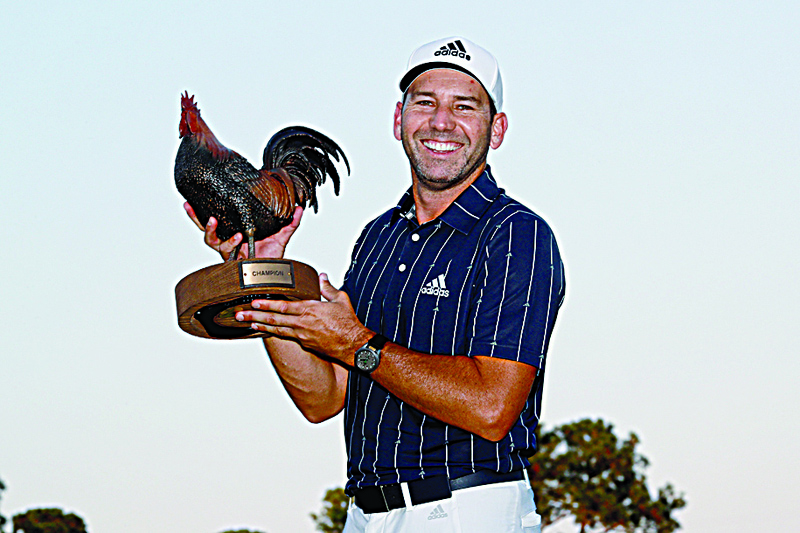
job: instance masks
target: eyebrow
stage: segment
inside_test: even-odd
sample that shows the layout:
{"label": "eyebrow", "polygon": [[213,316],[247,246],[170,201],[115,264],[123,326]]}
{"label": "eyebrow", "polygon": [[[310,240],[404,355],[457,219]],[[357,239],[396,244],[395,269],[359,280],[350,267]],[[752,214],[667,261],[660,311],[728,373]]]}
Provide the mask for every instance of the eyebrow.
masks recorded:
{"label": "eyebrow", "polygon": [[[482,102],[480,98],[472,96],[461,95],[457,95],[454,99],[461,101],[466,101],[473,102],[477,104],[481,104]],[[434,98],[436,97],[435,93],[428,91],[416,91],[418,92],[409,93],[408,96],[410,97],[425,96],[429,97]]]}

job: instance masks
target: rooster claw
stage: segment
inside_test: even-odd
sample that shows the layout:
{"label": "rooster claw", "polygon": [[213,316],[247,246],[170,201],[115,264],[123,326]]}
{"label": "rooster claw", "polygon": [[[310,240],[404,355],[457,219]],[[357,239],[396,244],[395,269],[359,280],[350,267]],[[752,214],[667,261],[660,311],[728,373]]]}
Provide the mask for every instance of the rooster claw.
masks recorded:
{"label": "rooster claw", "polygon": [[252,227],[247,229],[245,233],[248,239],[248,259],[255,259],[255,238],[256,228]]}
{"label": "rooster claw", "polygon": [[237,260],[241,248],[243,243],[243,241],[237,244],[234,249],[228,257],[226,261],[233,261]]}

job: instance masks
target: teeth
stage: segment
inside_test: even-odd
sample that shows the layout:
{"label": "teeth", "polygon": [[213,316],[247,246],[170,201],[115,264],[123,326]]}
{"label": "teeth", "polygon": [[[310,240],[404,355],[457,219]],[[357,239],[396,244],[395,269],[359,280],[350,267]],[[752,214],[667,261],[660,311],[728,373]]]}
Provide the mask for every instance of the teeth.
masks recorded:
{"label": "teeth", "polygon": [[432,150],[445,152],[449,152],[454,151],[458,149],[460,145],[457,143],[450,143],[431,141],[423,141],[423,145]]}

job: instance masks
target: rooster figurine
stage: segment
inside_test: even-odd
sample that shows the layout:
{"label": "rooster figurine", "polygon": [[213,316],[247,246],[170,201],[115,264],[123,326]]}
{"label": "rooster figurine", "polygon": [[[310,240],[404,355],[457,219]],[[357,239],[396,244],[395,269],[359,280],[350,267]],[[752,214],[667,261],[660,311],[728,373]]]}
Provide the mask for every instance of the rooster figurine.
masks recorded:
{"label": "rooster figurine", "polygon": [[[217,236],[225,241],[240,231],[248,240],[248,257],[254,258],[255,242],[274,234],[290,223],[296,205],[304,207],[308,204],[317,209],[316,187],[324,182],[327,174],[332,178],[335,194],[339,193],[339,176],[330,156],[338,162],[340,154],[350,174],[349,162],[340,147],[328,137],[312,129],[300,126],[287,127],[274,135],[269,141],[264,152],[262,169],[258,170],[239,154],[220,143],[203,120],[194,99],[185,92],[181,97],[181,117],[179,127],[181,141],[175,161],[174,176],[177,189],[190,204],[200,222],[205,226],[212,215],[218,220]],[[239,250],[238,246],[228,259],[236,259]]]}

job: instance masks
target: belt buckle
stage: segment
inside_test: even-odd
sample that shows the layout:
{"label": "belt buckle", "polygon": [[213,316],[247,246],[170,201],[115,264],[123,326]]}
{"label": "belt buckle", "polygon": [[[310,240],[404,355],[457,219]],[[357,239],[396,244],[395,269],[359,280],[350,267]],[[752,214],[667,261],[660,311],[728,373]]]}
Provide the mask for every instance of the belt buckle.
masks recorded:
{"label": "belt buckle", "polygon": [[386,485],[376,486],[380,490],[383,509],[382,513],[385,512],[406,507],[405,499],[402,493],[401,485],[397,484],[390,484]]}

